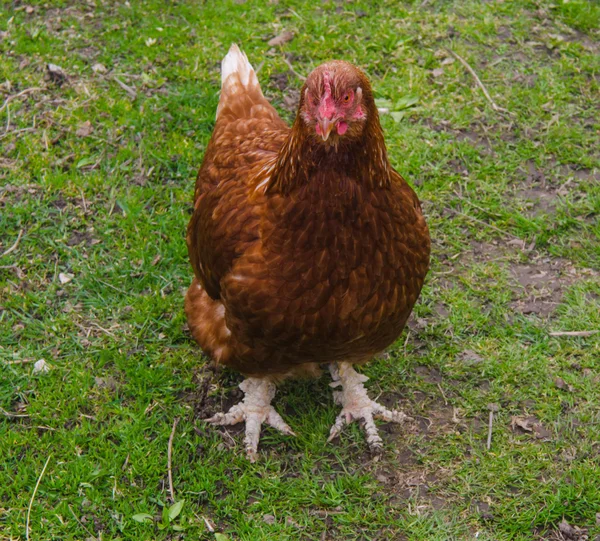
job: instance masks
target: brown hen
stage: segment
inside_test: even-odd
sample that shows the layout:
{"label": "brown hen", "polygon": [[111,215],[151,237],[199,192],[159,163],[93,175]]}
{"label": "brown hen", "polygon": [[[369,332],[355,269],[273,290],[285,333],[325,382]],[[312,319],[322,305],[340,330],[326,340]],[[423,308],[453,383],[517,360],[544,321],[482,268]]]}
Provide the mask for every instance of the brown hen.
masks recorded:
{"label": "brown hen", "polygon": [[372,449],[382,446],[373,418],[399,422],[407,416],[385,408],[369,398],[362,383],[368,378],[356,372],[352,365],[365,363],[390,345],[399,336],[420,293],[429,266],[430,238],[417,196],[389,162],[371,86],[365,75],[349,62],[333,61],[319,66],[309,76],[303,88],[296,120],[290,129],[264,97],[252,66],[235,44],[222,62],[222,87],[214,131],[197,178],[194,199],[194,212],[188,227],[187,244],[195,277],[186,296],[185,308],[193,337],[214,361],[239,371],[247,377],[240,386],[246,397],[226,414],[220,413],[208,420],[218,425],[246,421],[246,450],[251,461],[256,457],[261,424],[265,422],[287,434],[294,434],[271,405],[276,383],[290,376],[318,374],[319,363],[328,363],[336,386],[342,387],[334,396],[343,409],[329,433],[332,440],[348,421],[362,420]]}

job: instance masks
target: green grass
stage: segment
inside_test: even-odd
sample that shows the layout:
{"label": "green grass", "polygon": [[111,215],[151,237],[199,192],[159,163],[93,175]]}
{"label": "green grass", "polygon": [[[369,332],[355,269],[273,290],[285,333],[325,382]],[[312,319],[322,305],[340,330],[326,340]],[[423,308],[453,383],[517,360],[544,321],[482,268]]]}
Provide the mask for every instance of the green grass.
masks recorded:
{"label": "green grass", "polygon": [[[17,247],[0,261],[0,539],[26,539],[27,508],[44,464],[49,462],[30,510],[30,539],[218,539],[205,522],[232,540],[346,540],[553,539],[562,520],[599,536],[600,491],[600,337],[550,337],[549,331],[600,330],[600,238],[599,4],[587,1],[335,2],[107,2],[1,2],[0,6],[0,106],[13,95],[0,114],[0,254],[22,235]],[[285,383],[275,404],[299,436],[293,440],[265,429],[257,465],[243,459],[240,433],[205,426],[200,418],[205,409],[230,405],[239,377],[227,372],[213,377],[186,330],[181,300],[191,277],[184,240],[195,176],[212,129],[219,88],[219,63],[232,41],[241,44],[256,67],[266,93],[288,121],[293,115],[289,102],[302,84],[283,62],[287,53],[297,73],[306,74],[326,58],[346,58],[366,69],[378,97],[394,114],[381,117],[392,162],[415,187],[424,203],[434,243],[432,270],[409,329],[383,359],[366,367],[371,394],[414,415],[413,424],[382,427],[386,451],[379,461],[369,457],[361,430],[353,425],[335,445],[325,442],[336,413],[327,379]],[[180,514],[169,523],[160,517],[168,501],[167,445],[174,419],[180,419],[173,442],[173,479],[177,501],[186,500]],[[471,76],[446,49],[454,51],[471,65],[497,104],[511,112],[495,112]],[[295,32],[293,41],[271,49],[265,41],[285,30]],[[497,403],[491,450],[486,449],[489,403]],[[52,80],[45,64],[60,65],[67,78]],[[43,357],[52,370],[34,375],[33,363]],[[514,424],[527,417],[537,426],[530,433]],[[142,512],[156,518],[140,523],[131,517]]]}

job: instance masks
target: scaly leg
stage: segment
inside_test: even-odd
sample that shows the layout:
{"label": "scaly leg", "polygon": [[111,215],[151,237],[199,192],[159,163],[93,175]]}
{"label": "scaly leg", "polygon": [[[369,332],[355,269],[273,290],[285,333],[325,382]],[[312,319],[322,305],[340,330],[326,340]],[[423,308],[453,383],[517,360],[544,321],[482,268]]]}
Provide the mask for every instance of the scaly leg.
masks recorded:
{"label": "scaly leg", "polygon": [[244,400],[233,406],[226,414],[218,413],[204,421],[219,425],[234,425],[245,420],[246,428],[244,442],[248,459],[252,462],[256,461],[258,443],[260,436],[261,426],[264,422],[285,434],[295,436],[295,434],[271,405],[271,401],[275,395],[276,389],[275,385],[267,379],[251,377],[246,379],[238,386],[245,394]]}
{"label": "scaly leg", "polygon": [[369,378],[355,371],[350,362],[330,363],[329,367],[333,382],[329,385],[334,388],[341,386],[343,390],[334,392],[334,399],[336,403],[342,405],[342,410],[331,429],[328,441],[332,440],[340,434],[344,426],[355,420],[362,420],[367,437],[367,442],[372,451],[379,451],[382,447],[382,441],[374,421],[374,417],[385,421],[398,423],[412,419],[402,412],[388,409],[368,397],[364,384]]}

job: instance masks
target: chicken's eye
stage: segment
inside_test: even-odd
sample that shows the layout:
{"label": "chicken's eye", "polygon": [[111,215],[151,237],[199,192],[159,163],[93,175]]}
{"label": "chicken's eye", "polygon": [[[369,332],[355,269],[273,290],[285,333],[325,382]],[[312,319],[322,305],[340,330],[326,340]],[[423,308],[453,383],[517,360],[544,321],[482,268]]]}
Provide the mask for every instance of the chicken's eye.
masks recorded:
{"label": "chicken's eye", "polygon": [[344,102],[349,102],[350,98],[350,95],[348,94],[346,94],[343,99]]}

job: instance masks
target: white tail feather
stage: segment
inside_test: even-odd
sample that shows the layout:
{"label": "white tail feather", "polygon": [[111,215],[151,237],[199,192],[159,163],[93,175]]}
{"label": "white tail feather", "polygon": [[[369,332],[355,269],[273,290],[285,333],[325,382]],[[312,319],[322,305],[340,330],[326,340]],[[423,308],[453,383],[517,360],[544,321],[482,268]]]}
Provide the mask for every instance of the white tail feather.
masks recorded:
{"label": "white tail feather", "polygon": [[246,55],[236,44],[232,44],[228,53],[222,61],[222,84],[220,102],[217,111],[217,118],[222,107],[224,99],[238,92],[242,92],[252,87],[257,89],[262,94],[256,74]]}
{"label": "white tail feather", "polygon": [[236,44],[233,43],[228,53],[222,61],[222,86],[225,85],[229,76],[235,73],[238,75],[239,79],[243,86],[247,87],[251,85],[258,85],[258,80],[252,66],[249,62],[245,53],[241,51]]}

